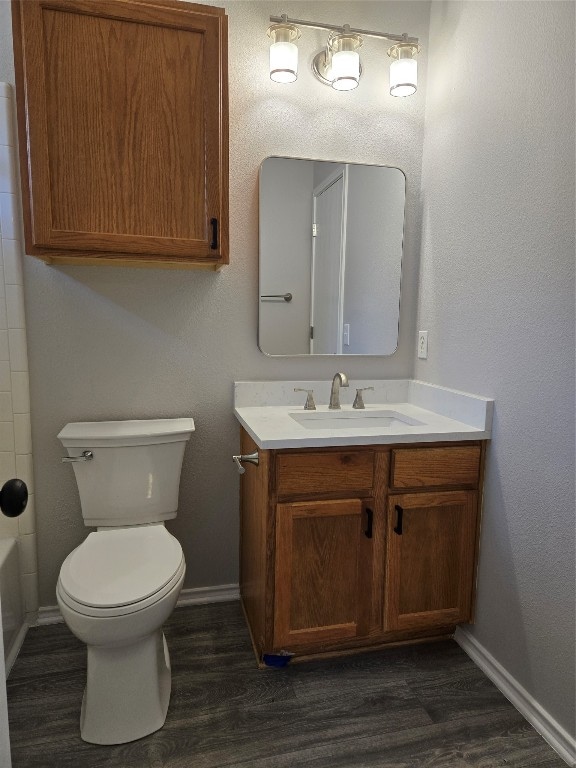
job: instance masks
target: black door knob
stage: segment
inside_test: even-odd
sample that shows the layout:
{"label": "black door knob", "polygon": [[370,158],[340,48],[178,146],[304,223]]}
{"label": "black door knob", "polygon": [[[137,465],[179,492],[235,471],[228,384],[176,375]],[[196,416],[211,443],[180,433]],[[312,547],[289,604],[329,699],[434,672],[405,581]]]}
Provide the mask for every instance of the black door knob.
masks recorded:
{"label": "black door knob", "polygon": [[5,482],[0,491],[0,508],[5,516],[13,518],[19,516],[26,509],[28,498],[28,490],[26,484],[21,479],[12,479]]}

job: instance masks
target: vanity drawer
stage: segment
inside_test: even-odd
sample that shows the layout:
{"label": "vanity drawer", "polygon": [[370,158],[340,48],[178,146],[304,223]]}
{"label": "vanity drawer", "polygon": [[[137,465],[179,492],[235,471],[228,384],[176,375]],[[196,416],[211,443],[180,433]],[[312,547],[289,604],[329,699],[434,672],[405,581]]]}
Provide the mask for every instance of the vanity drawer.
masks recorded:
{"label": "vanity drawer", "polygon": [[278,495],[327,493],[345,491],[371,491],[374,480],[374,455],[372,451],[339,451],[337,452],[320,452],[285,454],[278,454],[276,462],[276,483]]}
{"label": "vanity drawer", "polygon": [[477,487],[479,480],[481,448],[477,445],[448,447],[396,449],[392,451],[391,488],[409,488],[441,486],[445,487],[456,486]]}

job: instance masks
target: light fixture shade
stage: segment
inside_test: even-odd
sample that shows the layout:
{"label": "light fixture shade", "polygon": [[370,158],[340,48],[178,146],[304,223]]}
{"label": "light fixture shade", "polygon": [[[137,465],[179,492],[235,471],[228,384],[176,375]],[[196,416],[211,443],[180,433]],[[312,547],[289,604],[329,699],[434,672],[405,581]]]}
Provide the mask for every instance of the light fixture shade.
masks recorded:
{"label": "light fixture shade", "polygon": [[360,58],[358,52],[354,50],[342,50],[333,54],[332,59],[332,69],[331,73],[333,78],[332,86],[335,90],[344,91],[352,90],[358,86],[360,77]]}
{"label": "light fixture shade", "polygon": [[390,65],[390,95],[397,97],[406,97],[414,94],[417,89],[417,62],[414,56],[420,51],[419,46],[410,44],[401,44],[394,45],[387,53],[393,60]]}
{"label": "light fixture shade", "polygon": [[413,95],[417,89],[417,61],[414,59],[399,59],[392,62],[390,66],[390,92],[392,96],[403,97]]}
{"label": "light fixture shade", "polygon": [[298,65],[298,48],[294,41],[300,37],[300,31],[294,25],[281,23],[283,24],[273,24],[268,30],[268,34],[271,39],[269,65],[270,63],[270,78],[274,81],[280,83],[288,83],[293,82],[297,79]]}
{"label": "light fixture shade", "polygon": [[280,83],[288,83],[293,82],[297,79],[298,63],[298,49],[297,45],[291,42],[275,42],[270,45],[270,78],[274,81]]}

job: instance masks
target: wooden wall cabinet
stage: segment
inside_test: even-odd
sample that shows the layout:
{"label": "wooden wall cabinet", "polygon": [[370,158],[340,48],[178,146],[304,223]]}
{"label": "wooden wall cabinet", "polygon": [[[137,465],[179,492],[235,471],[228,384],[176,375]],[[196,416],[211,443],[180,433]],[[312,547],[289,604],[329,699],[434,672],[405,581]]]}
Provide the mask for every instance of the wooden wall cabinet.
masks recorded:
{"label": "wooden wall cabinet", "polygon": [[243,429],[240,442],[244,454],[258,450],[260,465],[247,464],[241,487],[241,510],[240,585],[243,604],[257,656],[288,651],[300,657],[349,652],[365,648],[450,636],[458,623],[472,621],[473,615],[484,443],[458,443],[412,447],[383,445],[327,449],[261,450]]}
{"label": "wooden wall cabinet", "polygon": [[213,269],[228,262],[228,142],[227,19],[223,9],[172,0],[13,0],[13,25],[26,252],[50,263],[177,267],[205,266]]}

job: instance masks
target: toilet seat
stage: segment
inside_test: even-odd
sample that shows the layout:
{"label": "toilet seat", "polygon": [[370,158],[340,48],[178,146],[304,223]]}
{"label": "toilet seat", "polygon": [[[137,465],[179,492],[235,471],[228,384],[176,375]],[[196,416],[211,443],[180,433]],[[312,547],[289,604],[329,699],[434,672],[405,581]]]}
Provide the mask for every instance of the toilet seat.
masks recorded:
{"label": "toilet seat", "polygon": [[139,611],[160,600],[179,582],[185,568],[183,553],[179,542],[161,525],[144,525],[135,527],[92,532],[83,543],[69,554],[62,566],[58,583],[59,596],[71,609],[89,616],[119,616]]}

